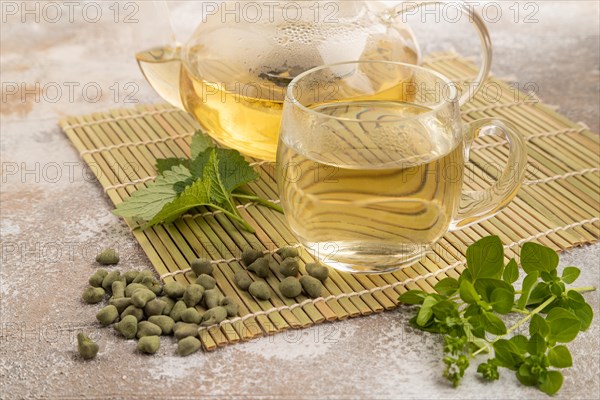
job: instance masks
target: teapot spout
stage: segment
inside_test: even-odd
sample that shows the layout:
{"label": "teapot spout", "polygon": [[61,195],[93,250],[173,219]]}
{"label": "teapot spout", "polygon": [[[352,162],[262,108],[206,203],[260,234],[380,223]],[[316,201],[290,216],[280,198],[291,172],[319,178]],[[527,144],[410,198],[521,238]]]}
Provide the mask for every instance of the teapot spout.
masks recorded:
{"label": "teapot spout", "polygon": [[180,89],[181,59],[180,60],[181,47],[162,46],[140,52],[136,54],[136,59],[140,68],[146,79],[152,87],[161,97],[172,105],[183,110],[184,108],[181,100]]}

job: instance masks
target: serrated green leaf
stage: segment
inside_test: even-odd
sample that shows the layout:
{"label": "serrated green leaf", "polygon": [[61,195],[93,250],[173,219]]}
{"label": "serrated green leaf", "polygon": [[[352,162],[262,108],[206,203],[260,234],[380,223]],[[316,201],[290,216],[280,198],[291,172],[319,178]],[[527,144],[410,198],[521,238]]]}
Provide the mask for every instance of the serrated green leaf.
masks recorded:
{"label": "serrated green leaf", "polygon": [[467,267],[471,274],[473,280],[484,277],[501,278],[504,266],[503,260],[504,258],[504,249],[498,236],[489,236],[481,239],[469,246],[466,253],[467,263]]}
{"label": "serrated green leaf", "polygon": [[546,350],[547,346],[545,339],[538,333],[534,333],[530,338],[528,342],[527,350],[529,354],[533,355],[537,355],[544,354]]}
{"label": "serrated green leaf", "polygon": [[222,182],[223,186],[227,191],[231,192],[241,186],[255,180],[259,177],[256,172],[238,151],[229,149],[222,149],[220,148],[216,150],[219,162],[219,175]]}
{"label": "serrated green leaf", "polygon": [[210,191],[211,193],[210,183],[204,180],[197,180],[195,183],[188,187],[174,200],[170,203],[166,204],[160,212],[155,215],[146,227],[149,227],[161,223],[166,223],[171,222],[186,212],[196,207],[207,205],[211,205]]}
{"label": "serrated green leaf", "polygon": [[501,335],[506,333],[507,329],[503,321],[497,316],[491,312],[483,311],[481,315],[481,319],[483,327],[486,331],[496,335]]}
{"label": "serrated green leaf", "polygon": [[531,336],[537,333],[544,337],[548,336],[550,329],[545,319],[538,314],[534,314],[530,320],[529,331]]}
{"label": "serrated green leaf", "polygon": [[184,158],[167,158],[163,159],[157,159],[155,167],[159,174],[163,174],[167,171],[172,169],[175,166],[181,165],[189,170],[189,160]]}
{"label": "serrated green leaf", "polygon": [[426,325],[431,320],[433,316],[433,312],[432,308],[434,304],[436,304],[438,300],[431,296],[427,296],[418,312],[416,322],[418,326],[422,327]]}
{"label": "serrated green leaf", "polygon": [[514,291],[503,288],[496,288],[492,293],[490,303],[492,307],[497,313],[502,314],[508,314],[512,309],[514,305]]}
{"label": "serrated green leaf", "polygon": [[541,384],[539,384],[539,389],[545,393],[549,395],[553,395],[559,391],[562,385],[563,381],[563,376],[561,372],[553,370],[547,372],[547,374],[545,378]]}
{"label": "serrated green leaf", "polygon": [[585,305],[579,308],[573,310],[578,319],[580,323],[580,330],[583,331],[587,330],[590,326],[592,322],[593,318],[593,311],[590,305],[586,303]]}
{"label": "serrated green leaf", "polygon": [[519,270],[518,265],[514,258],[509,261],[509,262],[506,266],[503,273],[502,278],[503,280],[509,284],[512,284],[518,280],[519,274]]}
{"label": "serrated green leaf", "polygon": [[460,298],[465,302],[470,304],[475,303],[480,300],[480,297],[476,291],[472,283],[464,279],[460,284],[459,293],[460,291]]}
{"label": "serrated green leaf", "polygon": [[546,321],[550,328],[550,333],[549,337],[559,342],[563,342],[563,343],[572,341],[577,335],[580,329],[580,325],[579,318],[571,312],[563,308],[558,307],[553,309],[547,314]]}
{"label": "serrated green leaf", "polygon": [[413,305],[418,304],[422,304],[427,294],[426,292],[419,290],[410,290],[406,292],[399,296],[398,301],[401,303]]}
{"label": "serrated green leaf", "polygon": [[457,292],[459,288],[459,284],[457,280],[453,278],[444,278],[435,285],[434,288],[440,295],[451,296]]}
{"label": "serrated green leaf", "polygon": [[198,155],[204,152],[209,148],[214,147],[214,143],[212,141],[209,136],[205,135],[202,131],[198,130],[192,137],[191,146],[191,160],[195,159]]}
{"label": "serrated green leaf", "polygon": [[182,166],[174,166],[172,169],[157,177],[154,182],[148,184],[146,188],[140,189],[136,191],[122,203],[117,206],[113,213],[120,216],[131,218],[138,220],[148,221],[158,214],[165,205],[172,201],[177,197],[177,193],[174,189],[174,185],[178,182],[188,179],[191,175],[190,171],[186,168]]}
{"label": "serrated green leaf", "polygon": [[528,242],[523,245],[520,256],[521,265],[524,271],[528,274],[534,271],[544,271],[549,272],[556,269],[559,262],[558,254],[553,250],[545,246],[536,243]]}
{"label": "serrated green leaf", "polygon": [[567,368],[572,366],[572,357],[570,352],[566,346],[562,345],[558,345],[550,349],[548,353],[548,358],[550,365],[559,368]]}
{"label": "serrated green leaf", "polygon": [[534,271],[526,276],[523,281],[522,287],[521,294],[517,303],[518,308],[524,309],[526,307],[531,291],[537,284],[539,276],[538,272]]}
{"label": "serrated green leaf", "polygon": [[561,278],[562,278],[563,282],[570,284],[574,282],[579,276],[581,271],[579,268],[571,266],[564,268]]}
{"label": "serrated green leaf", "polygon": [[517,370],[522,363],[523,359],[518,348],[517,348],[515,344],[505,339],[499,339],[493,344],[495,355],[495,357],[500,364],[500,365],[513,370]]}

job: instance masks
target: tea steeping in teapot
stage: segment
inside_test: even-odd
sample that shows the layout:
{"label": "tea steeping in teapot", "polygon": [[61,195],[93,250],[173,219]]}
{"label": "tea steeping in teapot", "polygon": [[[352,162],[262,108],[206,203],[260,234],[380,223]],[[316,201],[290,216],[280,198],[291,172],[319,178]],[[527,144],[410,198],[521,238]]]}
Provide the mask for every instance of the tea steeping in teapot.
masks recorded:
{"label": "tea steeping in teapot", "polygon": [[[184,45],[168,45],[137,53],[136,58],[148,81],[165,100],[191,113],[211,136],[223,145],[234,148],[247,155],[266,160],[275,160],[282,108],[287,86],[295,76],[316,66],[347,61],[366,60],[384,60],[420,64],[421,56],[415,37],[401,16],[411,8],[404,3],[391,8],[383,1],[274,1],[241,1],[205,2],[195,32]],[[482,67],[475,82],[480,83],[487,75],[491,58],[489,36],[481,18],[469,8],[463,5],[461,11],[467,14],[478,30],[483,48]],[[410,4],[415,7],[437,2],[424,1]],[[466,93],[462,100],[469,99]]]}

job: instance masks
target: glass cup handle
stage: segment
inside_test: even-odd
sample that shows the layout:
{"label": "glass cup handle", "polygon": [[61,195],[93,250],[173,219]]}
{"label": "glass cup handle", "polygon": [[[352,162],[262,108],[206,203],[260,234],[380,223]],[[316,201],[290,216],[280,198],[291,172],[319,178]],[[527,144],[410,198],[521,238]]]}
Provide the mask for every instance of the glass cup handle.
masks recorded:
{"label": "glass cup handle", "polygon": [[[482,59],[480,68],[477,76],[471,84],[474,89],[469,88],[463,92],[459,100],[461,106],[472,99],[481,87],[483,82],[487,77],[490,71],[492,60],[492,46],[489,33],[484,21],[480,15],[474,11],[473,6],[467,6],[464,1],[453,2],[463,14],[467,16],[469,20],[474,26],[478,33],[482,50]],[[410,11],[411,12],[420,7],[430,4],[449,4],[443,1],[421,0],[415,2],[411,1],[407,2],[403,2],[395,10],[396,15],[399,16]]]}
{"label": "glass cup handle", "polygon": [[472,144],[477,137],[484,136],[498,136],[503,137],[507,140],[509,147],[508,161],[500,177],[491,187],[476,191],[463,190],[457,212],[450,226],[450,230],[457,230],[489,218],[493,216],[504,208],[516,195],[523,181],[527,164],[527,149],[525,141],[513,124],[507,121],[494,118],[485,118],[470,123],[464,128],[468,130],[465,137],[465,160],[468,160]]}

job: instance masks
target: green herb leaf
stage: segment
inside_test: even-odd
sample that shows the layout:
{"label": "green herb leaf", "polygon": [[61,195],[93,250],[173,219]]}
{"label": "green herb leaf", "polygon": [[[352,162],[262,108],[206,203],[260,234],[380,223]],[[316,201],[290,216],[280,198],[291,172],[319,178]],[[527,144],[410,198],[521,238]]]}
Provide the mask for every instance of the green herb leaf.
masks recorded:
{"label": "green herb leaf", "polygon": [[518,369],[516,375],[520,383],[526,386],[536,386],[538,383],[538,377],[532,374],[531,373],[528,365],[526,364],[522,364]]}
{"label": "green herb leaf", "polygon": [[492,302],[492,294],[496,289],[501,288],[514,294],[514,290],[513,286],[500,279],[486,278],[481,278],[474,282],[475,289],[480,296],[487,302]]}
{"label": "green herb leaf", "polygon": [[550,329],[547,323],[544,318],[537,314],[534,314],[530,320],[529,331],[531,336],[539,333],[542,337],[546,337],[550,333]]}
{"label": "green herb leaf", "polygon": [[522,288],[522,293],[518,300],[517,305],[519,308],[524,309],[528,303],[529,298],[531,291],[537,284],[539,276],[538,272],[534,271],[526,276],[523,281]]}
{"label": "green herb leaf", "polygon": [[500,314],[507,314],[511,311],[514,304],[514,290],[508,290],[504,288],[497,288],[492,292],[491,299],[491,304],[494,310],[495,311]]}
{"label": "green herb leaf", "polygon": [[551,310],[547,315],[546,320],[550,328],[550,337],[559,342],[563,342],[563,343],[572,341],[578,335],[580,328],[580,322],[576,315],[564,308],[556,307]]}
{"label": "green herb leaf", "polygon": [[536,243],[528,242],[522,246],[520,256],[522,269],[528,274],[535,271],[545,271],[549,272],[557,268],[559,261],[558,254],[554,250]]}
{"label": "green herb leaf", "polygon": [[543,382],[539,385],[539,389],[545,393],[549,395],[553,395],[559,391],[562,385],[563,381],[563,376],[561,372],[552,370],[548,372]]}
{"label": "green herb leaf", "polygon": [[590,305],[586,303],[585,305],[580,308],[572,310],[577,317],[580,323],[580,330],[585,331],[589,328],[593,319],[593,311]]}
{"label": "green herb leaf", "polygon": [[410,290],[406,292],[399,296],[398,301],[405,304],[415,305],[416,304],[422,304],[427,295],[428,294],[423,291],[419,290]]}
{"label": "green herb leaf", "polygon": [[191,154],[191,160],[196,159],[200,154],[205,152],[208,148],[215,147],[212,141],[209,136],[206,135],[199,130],[193,135],[190,148]]}
{"label": "green herb leaf", "polygon": [[534,333],[530,338],[528,342],[527,350],[529,354],[534,355],[539,355],[545,353],[547,347],[545,339],[538,333]]}
{"label": "green herb leaf", "polygon": [[520,354],[518,347],[513,343],[505,339],[499,339],[493,344],[495,355],[495,357],[500,364],[505,367],[516,371],[523,362],[523,358]]}
{"label": "green herb leaf", "polygon": [[503,280],[509,284],[512,284],[518,280],[519,274],[519,270],[518,265],[514,258],[509,261],[509,262],[506,266],[503,273],[502,278]]}
{"label": "green herb leaf", "polygon": [[523,355],[527,353],[528,343],[528,339],[523,335],[516,335],[509,339],[509,342],[513,345],[516,350],[517,354]]}
{"label": "green herb leaf", "polygon": [[440,295],[447,296],[451,296],[457,292],[459,288],[459,284],[457,280],[453,278],[444,278],[435,285],[434,288]]}
{"label": "green herb leaf", "polygon": [[566,346],[562,345],[558,345],[550,349],[548,353],[548,358],[550,365],[551,365],[557,368],[567,368],[572,366],[572,357],[570,352]]}
{"label": "green herb leaf", "polygon": [[564,269],[562,273],[562,278],[563,282],[570,284],[574,282],[579,276],[581,271],[580,269],[576,267],[571,266],[564,268]]}
{"label": "green herb leaf", "polygon": [[191,175],[190,171],[182,166],[176,166],[169,170],[164,172],[164,174],[157,177],[154,182],[148,184],[146,188],[140,189],[136,191],[122,203],[117,206],[113,213],[120,216],[146,221],[151,220],[167,204],[172,201],[177,197],[177,193],[174,189],[174,185],[178,182],[188,179]]}
{"label": "green herb leaf", "polygon": [[476,291],[472,283],[464,279],[460,284],[460,298],[466,303],[470,304],[475,303],[480,300],[480,297]]}
{"label": "green herb leaf", "polygon": [[438,300],[431,296],[427,296],[424,301],[417,315],[416,322],[418,326],[424,326],[430,321],[433,316],[433,312],[432,308],[434,304],[436,304]]}
{"label": "green herb leaf", "polygon": [[168,158],[164,159],[156,159],[156,169],[160,175],[176,166],[181,165],[185,167],[189,170],[189,160],[184,158]]}
{"label": "green herb leaf", "polygon": [[504,266],[503,262],[504,256],[504,249],[498,236],[489,236],[481,239],[469,246],[466,253],[467,262],[467,266],[470,271],[473,280],[484,277],[501,278]]}
{"label": "green herb leaf", "polygon": [[435,317],[439,320],[444,320],[447,318],[454,318],[458,317],[458,307],[456,303],[451,301],[446,300],[442,300],[433,305],[432,310]]}
{"label": "green herb leaf", "polygon": [[501,319],[491,312],[483,311],[481,315],[481,319],[483,326],[486,331],[496,335],[502,335],[506,333],[507,329],[504,323]]}

